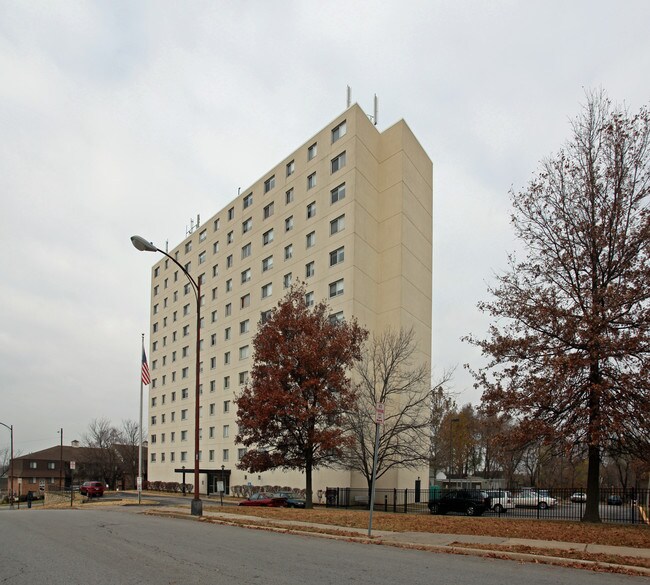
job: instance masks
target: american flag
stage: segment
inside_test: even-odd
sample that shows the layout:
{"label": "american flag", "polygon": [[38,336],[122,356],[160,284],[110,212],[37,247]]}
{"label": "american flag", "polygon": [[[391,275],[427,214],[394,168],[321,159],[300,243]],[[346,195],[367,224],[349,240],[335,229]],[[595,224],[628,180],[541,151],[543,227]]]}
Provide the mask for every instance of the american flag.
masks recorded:
{"label": "american flag", "polygon": [[143,347],[142,356],[142,366],[141,370],[142,376],[142,382],[146,385],[150,384],[151,379],[150,378],[150,374],[147,362],[146,353]]}

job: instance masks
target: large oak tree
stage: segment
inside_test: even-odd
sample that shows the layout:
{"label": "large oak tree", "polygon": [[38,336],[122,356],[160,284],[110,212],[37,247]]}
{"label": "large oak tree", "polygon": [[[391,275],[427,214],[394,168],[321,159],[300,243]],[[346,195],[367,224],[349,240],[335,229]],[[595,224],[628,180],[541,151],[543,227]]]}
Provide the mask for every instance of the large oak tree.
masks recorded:
{"label": "large oak tree", "polygon": [[586,446],[588,453],[587,501],[583,521],[599,521],[599,469],[603,449],[615,436],[626,435],[629,444],[641,447],[648,442],[650,418],[650,342],[650,220],[648,212],[650,181],[650,115],[644,107],[636,116],[614,105],[601,93],[589,93],[586,106],[572,124],[572,138],[558,154],[544,161],[539,171],[524,191],[512,195],[514,231],[526,249],[523,261],[511,256],[509,270],[497,277],[497,285],[490,289],[494,299],[478,306],[494,318],[487,339],[470,338],[492,361],[476,374],[487,408],[518,416],[529,435],[545,437],[551,442],[557,435]]}
{"label": "large oak tree", "polygon": [[348,322],[331,318],[329,306],[324,301],[311,307],[306,304],[304,286],[294,286],[260,326],[254,340],[254,362],[249,383],[236,401],[238,432],[237,441],[249,448],[237,466],[254,473],[277,468],[305,471],[307,508],[312,506],[312,472],[316,467],[335,465],[352,439],[341,426],[341,415],[351,409],[357,399],[347,372],[361,356],[361,346],[368,333],[353,318]]}

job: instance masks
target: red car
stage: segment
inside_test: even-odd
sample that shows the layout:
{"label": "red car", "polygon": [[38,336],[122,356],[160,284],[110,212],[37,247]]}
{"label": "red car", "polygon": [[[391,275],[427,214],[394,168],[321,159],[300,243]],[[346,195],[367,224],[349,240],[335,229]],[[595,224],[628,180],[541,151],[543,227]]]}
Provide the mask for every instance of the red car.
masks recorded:
{"label": "red car", "polygon": [[103,482],[93,481],[85,482],[81,485],[79,490],[82,495],[86,495],[90,498],[95,496],[102,497],[104,493],[105,489]]}
{"label": "red car", "polygon": [[252,495],[245,500],[239,502],[239,506],[252,506],[275,507],[287,507],[287,498],[263,492],[259,492]]}

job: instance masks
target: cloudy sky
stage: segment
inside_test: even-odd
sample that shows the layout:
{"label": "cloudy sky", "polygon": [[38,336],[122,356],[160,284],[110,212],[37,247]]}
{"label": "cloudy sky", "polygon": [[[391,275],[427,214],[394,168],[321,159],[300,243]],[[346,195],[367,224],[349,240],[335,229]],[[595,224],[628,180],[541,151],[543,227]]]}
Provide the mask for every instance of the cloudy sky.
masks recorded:
{"label": "cloudy sky", "polygon": [[[128,237],[140,233],[160,246],[177,244],[198,213],[205,220],[345,109],[348,84],[354,101],[371,114],[374,93],[379,97],[379,130],[404,117],[434,162],[434,364],[438,371],[458,365],[453,386],[461,403],[480,400],[462,364],[481,364],[480,354],[459,340],[465,333],[483,334],[488,322],[475,309],[494,273],[505,268],[506,252],[516,247],[509,224],[509,189],[523,189],[542,158],[557,150],[569,136],[569,119],[577,114],[589,88],[604,88],[612,98],[637,111],[650,98],[650,4],[646,1],[352,1],[270,0],[193,2],[0,0],[0,227],[0,421],[15,427],[16,450],[23,454],[57,444],[63,427],[65,443],[81,438],[93,418],[106,417],[115,424],[138,418],[140,341],[149,324],[149,278],[154,256],[136,252]],[[9,433],[0,427],[0,449],[9,445]]]}

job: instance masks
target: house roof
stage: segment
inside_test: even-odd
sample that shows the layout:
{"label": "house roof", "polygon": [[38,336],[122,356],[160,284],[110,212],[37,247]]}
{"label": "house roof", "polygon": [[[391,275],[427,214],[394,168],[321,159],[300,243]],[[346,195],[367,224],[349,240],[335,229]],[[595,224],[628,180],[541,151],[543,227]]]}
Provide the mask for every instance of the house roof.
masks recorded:
{"label": "house roof", "polygon": [[63,446],[57,445],[43,450],[27,454],[19,457],[15,457],[15,460],[49,460],[54,461],[62,459],[66,461],[82,460],[96,456],[102,449],[90,447],[83,447]]}

